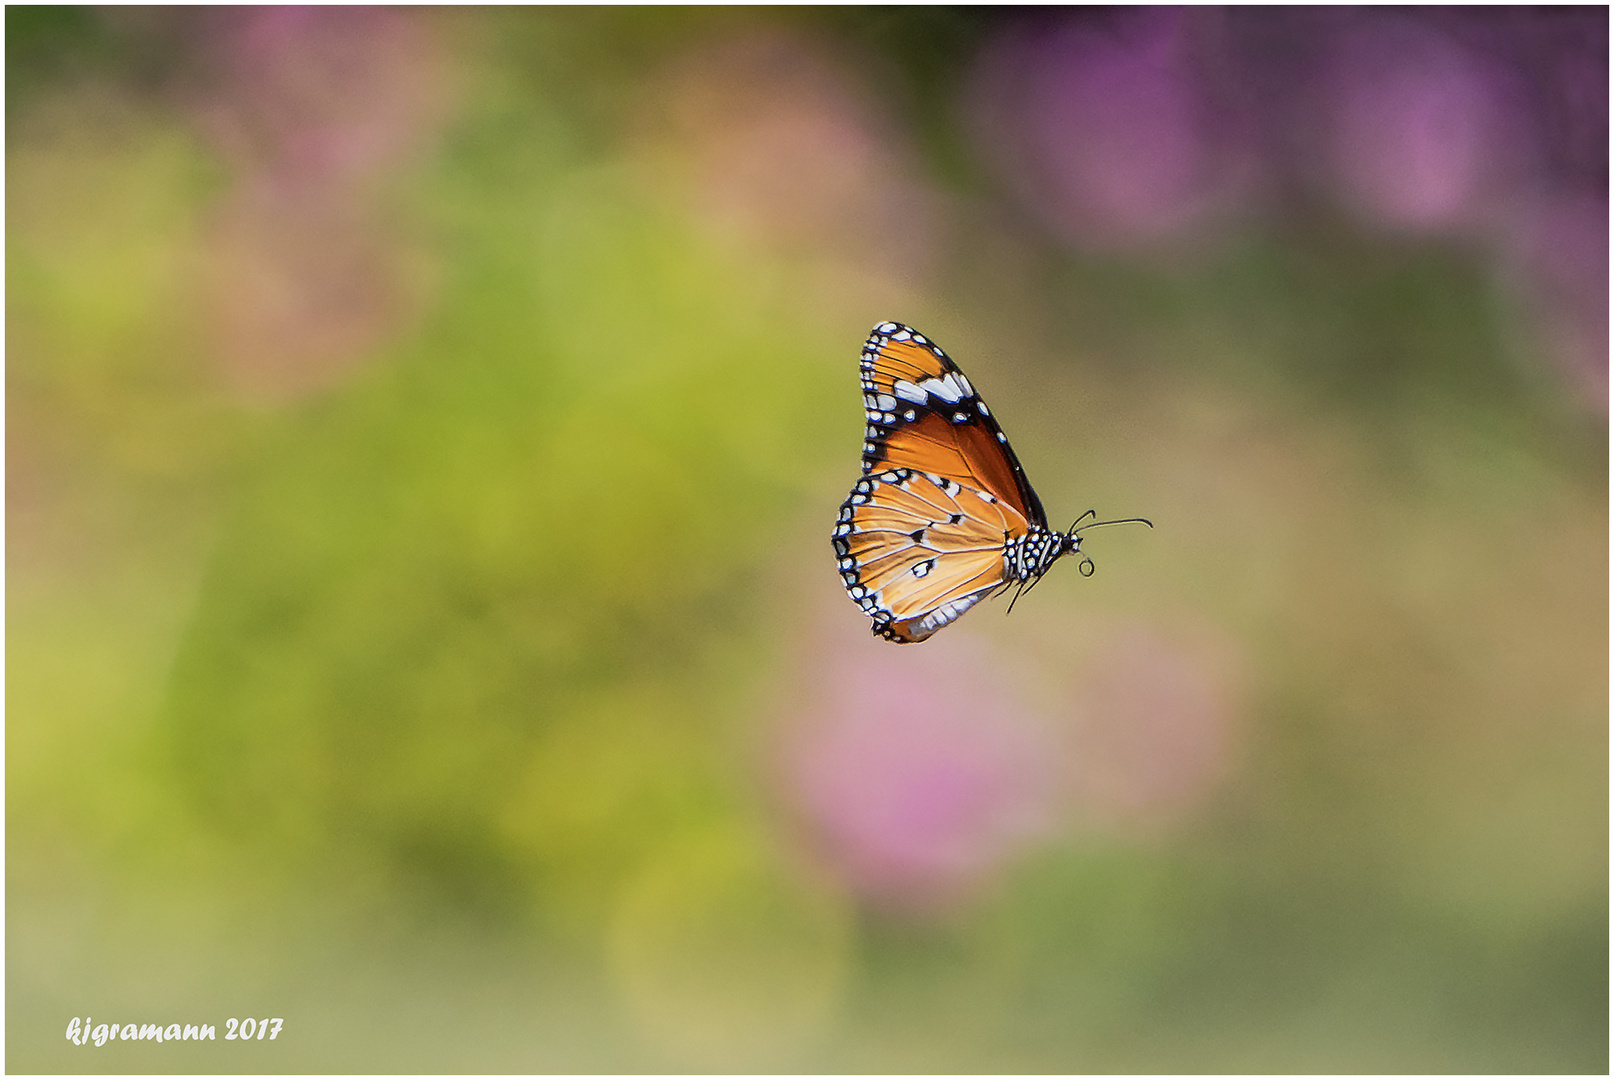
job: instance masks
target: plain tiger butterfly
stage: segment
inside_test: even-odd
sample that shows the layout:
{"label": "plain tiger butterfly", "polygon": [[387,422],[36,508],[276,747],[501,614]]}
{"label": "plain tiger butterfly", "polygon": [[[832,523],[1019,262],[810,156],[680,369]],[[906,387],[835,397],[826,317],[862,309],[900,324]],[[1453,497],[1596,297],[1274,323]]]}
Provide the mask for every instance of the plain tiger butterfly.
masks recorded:
{"label": "plain tiger butterfly", "polygon": [[1070,554],[1082,554],[1081,572],[1090,576],[1094,565],[1081,550],[1081,533],[1090,527],[1131,522],[1153,525],[1142,518],[1080,524],[1095,513],[1089,509],[1065,533],[1050,529],[1041,504],[1000,427],[963,372],[935,343],[900,323],[882,322],[873,329],[861,354],[860,377],[868,423],[862,457],[863,474],[841,507],[832,538],[840,574],[850,596],[873,621],[873,633],[900,644],[923,641],[995,591],[1016,587],[1016,596],[1039,581],[1057,559]]}

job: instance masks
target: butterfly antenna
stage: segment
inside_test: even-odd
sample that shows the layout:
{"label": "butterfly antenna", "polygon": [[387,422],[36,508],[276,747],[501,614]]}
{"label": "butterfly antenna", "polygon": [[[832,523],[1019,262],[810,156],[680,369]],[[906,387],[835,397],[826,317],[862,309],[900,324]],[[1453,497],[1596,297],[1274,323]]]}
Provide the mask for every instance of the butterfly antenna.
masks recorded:
{"label": "butterfly antenna", "polygon": [[[1094,521],[1084,526],[1080,526],[1081,522],[1089,516],[1096,516],[1095,511],[1089,510],[1078,518],[1066,535],[1077,536],[1088,529],[1104,526],[1132,523],[1141,523],[1153,529],[1153,523],[1147,519],[1139,518],[1118,519],[1106,521]],[[1095,564],[1084,552],[1082,561],[1078,565],[1079,572],[1085,577],[1091,577],[1095,571]]]}
{"label": "butterfly antenna", "polygon": [[[1106,521],[1097,521],[1090,523],[1078,530],[1073,525],[1071,533],[1078,534],[1094,527],[1108,526],[1129,523],[1142,523],[1151,528],[1155,527],[1150,520],[1142,518],[1130,518],[1128,519],[1118,519]],[[1083,517],[1088,516],[1084,513]]]}

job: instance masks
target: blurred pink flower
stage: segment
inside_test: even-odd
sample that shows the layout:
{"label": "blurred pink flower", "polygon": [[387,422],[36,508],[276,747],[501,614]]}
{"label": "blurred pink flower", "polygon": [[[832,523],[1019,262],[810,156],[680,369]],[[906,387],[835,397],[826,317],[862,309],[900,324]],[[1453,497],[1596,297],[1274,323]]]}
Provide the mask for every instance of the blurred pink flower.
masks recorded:
{"label": "blurred pink flower", "polygon": [[1084,655],[1068,694],[1073,724],[1069,777],[1070,791],[1079,815],[1109,827],[1159,824],[1179,817],[1210,794],[1228,773],[1247,696],[1247,678],[1240,651],[1228,637],[1205,626],[1171,626],[1138,623],[1111,625],[1090,636],[1093,648]]}
{"label": "blurred pink flower", "polygon": [[1403,18],[1376,16],[1361,21],[1340,35],[1321,84],[1325,156],[1334,184],[1350,204],[1367,217],[1390,226],[1419,231],[1439,231],[1485,224],[1495,215],[1497,204],[1538,168],[1506,67],[1486,60],[1429,25]]}
{"label": "blurred pink flower", "polygon": [[206,44],[213,67],[193,107],[202,127],[235,171],[236,183],[219,208],[212,239],[214,311],[219,349],[231,380],[249,396],[271,400],[299,397],[336,381],[396,329],[419,300],[422,267],[412,253],[390,238],[376,205],[379,184],[402,168],[435,131],[443,111],[444,65],[428,25],[413,12],[385,8],[255,7],[215,10],[208,21]]}
{"label": "blurred pink flower", "polygon": [[1113,15],[1112,26],[1095,26],[1091,17],[1053,27],[1028,22],[1008,29],[983,50],[972,80],[969,108],[973,136],[986,158],[1031,212],[1066,241],[1099,247],[1128,246],[1174,237],[1225,206],[1243,178],[1242,132],[1234,116],[1215,116],[1188,55],[1185,13],[1171,9],[1139,9]]}
{"label": "blurred pink flower", "polygon": [[929,260],[934,216],[929,191],[910,176],[895,130],[882,122],[872,97],[857,84],[854,73],[838,65],[806,38],[779,32],[760,32],[701,45],[650,78],[639,125],[641,158],[657,191],[672,191],[708,230],[799,253],[838,256],[910,281]]}
{"label": "blurred pink flower", "polygon": [[1483,58],[1483,64],[1505,66],[1513,75],[1505,82],[1508,102],[1515,107],[1524,126],[1528,126],[1542,158],[1540,165],[1556,182],[1579,186],[1606,186],[1608,173],[1609,121],[1608,15],[1606,8],[1580,7],[1501,6],[1484,8],[1450,7],[1419,9],[1418,20],[1433,25],[1466,48],[1469,55]]}
{"label": "blurred pink flower", "polygon": [[983,880],[1051,823],[1055,748],[1047,728],[1020,702],[1003,663],[956,629],[949,637],[902,649],[871,640],[847,641],[819,666],[817,680],[804,692],[782,741],[782,770],[787,797],[824,857],[852,888],[874,899],[916,906],[947,900]]}
{"label": "blurred pink flower", "polygon": [[418,16],[406,10],[378,7],[267,7],[228,9],[214,13],[211,41],[215,83],[197,107],[205,128],[237,167],[287,186],[339,188],[365,182],[400,162],[428,133],[441,106],[444,70],[432,32]]}

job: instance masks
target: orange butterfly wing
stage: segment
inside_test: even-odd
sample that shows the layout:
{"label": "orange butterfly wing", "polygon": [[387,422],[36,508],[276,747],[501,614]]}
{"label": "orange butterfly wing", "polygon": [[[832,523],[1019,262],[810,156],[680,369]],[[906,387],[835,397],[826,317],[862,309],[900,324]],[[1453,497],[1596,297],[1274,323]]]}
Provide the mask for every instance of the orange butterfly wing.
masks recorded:
{"label": "orange butterfly wing", "polygon": [[863,350],[860,372],[868,423],[863,460],[864,473],[895,467],[907,467],[940,475],[991,493],[1012,505],[1029,523],[1045,527],[1047,518],[1006,437],[964,374],[938,346],[910,328],[889,321],[874,328]]}
{"label": "orange butterfly wing", "polygon": [[863,458],[864,475],[842,507],[833,538],[839,566],[849,594],[875,622],[875,632],[901,643],[923,641],[1006,581],[1005,545],[1036,527],[1045,527],[1045,514],[1003,433],[966,377],[938,346],[900,323],[877,325],[864,348],[860,372],[868,423]]}
{"label": "orange butterfly wing", "polygon": [[991,495],[940,476],[902,468],[878,472],[861,479],[843,508],[835,532],[835,545],[849,594],[876,622],[876,632],[902,643],[921,641],[952,621],[1006,580],[1005,539],[1026,532],[1026,520],[1016,509]]}

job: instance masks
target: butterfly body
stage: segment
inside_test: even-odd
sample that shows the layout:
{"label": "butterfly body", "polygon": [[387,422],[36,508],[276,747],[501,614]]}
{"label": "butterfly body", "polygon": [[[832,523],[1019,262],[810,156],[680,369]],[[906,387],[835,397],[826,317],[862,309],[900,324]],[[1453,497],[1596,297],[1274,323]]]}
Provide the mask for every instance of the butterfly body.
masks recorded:
{"label": "butterfly body", "polygon": [[[862,460],[864,474],[843,504],[831,539],[848,594],[873,621],[874,634],[902,643],[923,641],[998,589],[1033,586],[1060,556],[1081,553],[1078,528],[1062,533],[1049,527],[1042,507],[996,420],[962,371],[934,343],[902,324],[883,322],[874,328],[862,353],[860,376],[868,422]],[[1091,563],[1083,556],[1084,573],[1091,573]]]}

